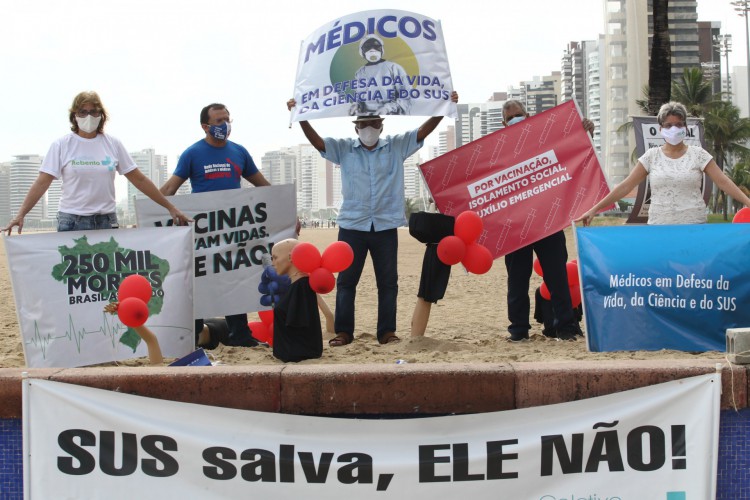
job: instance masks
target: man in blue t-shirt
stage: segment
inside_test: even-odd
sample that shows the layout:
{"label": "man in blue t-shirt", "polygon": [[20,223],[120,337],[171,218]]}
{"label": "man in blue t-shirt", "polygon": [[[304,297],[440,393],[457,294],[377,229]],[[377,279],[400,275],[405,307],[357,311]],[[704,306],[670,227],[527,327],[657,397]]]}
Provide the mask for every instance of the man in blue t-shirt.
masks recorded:
{"label": "man in blue t-shirt", "polygon": [[[242,177],[255,186],[266,186],[271,185],[258,170],[247,150],[242,146],[228,140],[231,130],[230,113],[223,104],[214,103],[203,108],[200,115],[201,126],[205,133],[205,138],[188,147],[180,157],[174,173],[159,190],[165,195],[174,195],[186,179],[190,179],[193,193],[216,191],[228,189],[240,189]],[[248,318],[246,313],[225,316],[230,330],[227,345],[253,347],[259,344],[251,335],[248,325]],[[208,340],[209,332],[202,319],[196,319],[195,326],[199,346],[203,343],[201,339]]]}

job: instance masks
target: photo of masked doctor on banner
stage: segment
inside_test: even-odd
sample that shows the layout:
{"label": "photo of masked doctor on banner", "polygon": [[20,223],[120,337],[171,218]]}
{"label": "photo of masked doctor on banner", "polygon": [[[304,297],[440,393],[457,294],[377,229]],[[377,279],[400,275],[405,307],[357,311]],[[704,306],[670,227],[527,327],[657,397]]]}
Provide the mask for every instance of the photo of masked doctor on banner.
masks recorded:
{"label": "photo of masked doctor on banner", "polygon": [[440,22],[412,12],[389,10],[375,10],[353,14],[336,19],[318,29],[301,43],[294,97],[297,104],[292,114],[292,121],[341,116],[412,115],[417,116],[456,116],[456,106],[451,100],[453,86]]}

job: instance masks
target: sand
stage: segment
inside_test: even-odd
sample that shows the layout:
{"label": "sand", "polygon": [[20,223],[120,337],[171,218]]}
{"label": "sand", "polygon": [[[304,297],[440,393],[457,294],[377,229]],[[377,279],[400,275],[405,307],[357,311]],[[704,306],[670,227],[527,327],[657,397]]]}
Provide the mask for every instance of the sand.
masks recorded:
{"label": "sand", "polygon": [[[724,352],[692,353],[668,350],[600,353],[589,352],[584,339],[574,342],[564,342],[546,338],[541,333],[541,326],[531,318],[532,326],[530,341],[522,343],[508,343],[506,307],[507,278],[502,258],[495,261],[491,270],[485,275],[467,274],[460,265],[454,266],[445,298],[432,307],[430,322],[425,337],[410,337],[410,323],[418,287],[424,246],[409,235],[406,227],[399,230],[399,285],[397,333],[403,340],[398,344],[379,345],[375,336],[377,295],[371,263],[368,259],[357,293],[355,341],[350,345],[332,348],[325,341],[322,359],[305,361],[300,364],[387,363],[489,363],[576,360],[584,361],[666,359],[714,359],[724,362]],[[0,331],[4,332],[0,340],[0,368],[25,367],[21,339],[4,246],[0,239]],[[229,365],[282,364],[273,357],[270,348],[220,347],[208,353],[214,362]],[[321,251],[338,236],[336,229],[304,229],[299,239],[315,244]],[[147,364],[145,357],[102,366],[138,366]],[[573,259],[576,254],[573,236],[567,229],[569,259]],[[335,303],[335,290],[324,297],[332,310]],[[533,274],[531,292],[542,282],[540,277]],[[250,322],[259,320],[255,313],[250,313]],[[333,336],[324,334],[325,340]]]}

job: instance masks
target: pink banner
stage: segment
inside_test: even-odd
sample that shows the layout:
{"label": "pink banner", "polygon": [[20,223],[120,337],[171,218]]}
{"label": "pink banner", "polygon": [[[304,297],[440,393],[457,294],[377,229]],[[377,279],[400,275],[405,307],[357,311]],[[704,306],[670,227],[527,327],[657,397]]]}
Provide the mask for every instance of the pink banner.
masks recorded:
{"label": "pink banner", "polygon": [[466,210],[473,210],[483,219],[484,231],[478,242],[487,247],[496,258],[537,241],[570,225],[572,220],[587,210],[608,193],[609,188],[590,139],[583,127],[580,115],[574,101],[570,101],[474,141],[424,164],[420,168],[438,209],[444,214],[455,216]]}

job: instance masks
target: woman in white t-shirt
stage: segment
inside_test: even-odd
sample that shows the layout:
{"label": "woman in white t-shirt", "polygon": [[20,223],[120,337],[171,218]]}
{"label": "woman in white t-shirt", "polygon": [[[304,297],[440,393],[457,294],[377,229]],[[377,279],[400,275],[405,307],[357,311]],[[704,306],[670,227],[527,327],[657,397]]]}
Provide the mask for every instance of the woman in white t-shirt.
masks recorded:
{"label": "woman in white t-shirt", "polygon": [[669,102],[660,108],[657,118],[665,144],[660,147],[650,149],[642,156],[627,178],[620,183],[604,198],[579,218],[575,222],[581,221],[587,226],[599,211],[625,196],[649,176],[651,193],[648,224],[700,224],[706,222],[706,208],[701,191],[703,173],[707,174],[720,189],[736,200],[750,207],[750,200],[721,170],[708,152],[698,146],[685,145],[687,112],[683,104],[676,102]]}
{"label": "woman in white t-shirt", "polygon": [[141,172],[120,141],[104,132],[107,114],[96,92],[88,91],[77,94],[68,113],[72,132],[55,141],[44,158],[39,175],[28,192],[17,214],[2,231],[10,235],[14,226],[18,226],[18,234],[22,231],[25,216],[46,192],[54,179],[62,179],[62,193],[59,205],[58,220],[58,231],[108,229],[117,227],[115,188],[115,173],[123,174],[132,184],[151,199],[168,210],[176,225],[188,224],[189,219],[163,196],[157,187]]}

